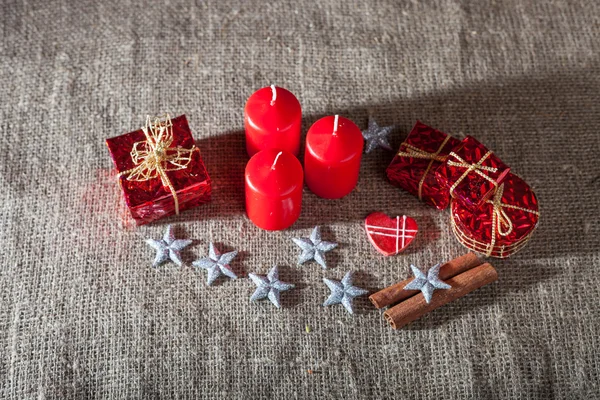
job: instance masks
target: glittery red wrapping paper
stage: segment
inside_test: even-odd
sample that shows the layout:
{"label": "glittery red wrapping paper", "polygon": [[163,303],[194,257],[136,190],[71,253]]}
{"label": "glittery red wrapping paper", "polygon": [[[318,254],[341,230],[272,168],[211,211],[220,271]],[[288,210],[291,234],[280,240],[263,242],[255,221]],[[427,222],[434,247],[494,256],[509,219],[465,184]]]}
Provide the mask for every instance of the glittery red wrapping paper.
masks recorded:
{"label": "glittery red wrapping paper", "polygon": [[[159,177],[145,181],[129,181],[126,176],[120,176],[119,180],[127,205],[138,226],[175,213],[175,204],[173,196],[169,188],[164,186]],[[194,151],[190,162],[187,168],[166,173],[175,188],[178,198],[180,212],[210,201],[211,182],[199,151]],[[134,143],[147,140],[141,129],[129,133],[105,140],[118,173],[135,167],[130,154]],[[194,141],[185,114],[172,119],[173,129],[173,139],[172,147],[192,148]]]}
{"label": "glittery red wrapping paper", "polygon": [[473,249],[482,252],[482,247],[476,244],[482,244],[486,246],[491,243],[493,234],[496,240],[491,255],[497,257],[505,257],[519,250],[535,229],[539,221],[538,208],[538,202],[535,194],[529,186],[519,177],[509,172],[504,181],[504,190],[501,200],[503,204],[515,206],[537,212],[534,213],[504,206],[502,208],[514,226],[512,232],[505,236],[501,236],[498,231],[492,232],[492,223],[494,216],[494,207],[491,201],[487,201],[478,209],[474,211],[467,208],[461,202],[451,201],[451,216],[455,225],[466,237],[462,242],[466,241],[478,247]]}
{"label": "glittery red wrapping paper", "polygon": [[[494,192],[496,185],[474,172],[470,172],[457,186],[450,194],[452,197],[463,203],[464,206],[471,209],[475,209],[481,206]],[[489,151],[486,147],[471,136],[467,136],[459,145],[452,150],[468,164],[475,164]],[[466,170],[466,168],[448,165],[448,161],[459,161],[453,157],[449,156],[446,163],[442,163],[435,172],[437,180],[440,185],[445,185],[449,190],[454,184],[463,174]],[[511,169],[493,153],[487,157],[481,165],[487,167],[491,167],[498,168],[496,172],[480,170],[497,184],[501,184]]]}
{"label": "glittery red wrapping paper", "polygon": [[[431,160],[411,157],[401,156],[397,153],[386,171],[387,177],[393,185],[404,189],[413,195],[418,196],[419,183],[423,177]],[[406,143],[429,153],[436,153],[448,135],[442,132],[417,121],[415,125],[400,148],[398,152],[407,152]],[[435,176],[435,171],[442,163],[434,160],[422,184],[422,200],[427,203],[439,209],[445,209],[449,203],[449,192],[446,185],[440,185]],[[451,136],[439,154],[443,156],[448,155],[451,150],[461,142]]]}

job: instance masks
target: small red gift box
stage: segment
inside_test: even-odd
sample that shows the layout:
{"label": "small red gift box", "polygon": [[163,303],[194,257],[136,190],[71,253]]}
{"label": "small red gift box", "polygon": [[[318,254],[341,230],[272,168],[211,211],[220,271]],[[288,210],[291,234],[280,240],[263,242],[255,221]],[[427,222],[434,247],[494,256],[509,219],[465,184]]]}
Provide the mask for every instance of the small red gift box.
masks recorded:
{"label": "small red gift box", "polygon": [[129,210],[138,225],[144,224],[168,215],[177,214],[182,210],[194,207],[210,200],[211,183],[199,150],[195,145],[186,117],[182,115],[172,119],[168,115],[163,118],[147,119],[146,126],[139,130],[105,140],[119,175],[119,181]]}
{"label": "small red gift box", "polygon": [[460,201],[452,200],[451,207],[451,215],[453,230],[458,240],[465,246],[470,249],[493,257],[504,258],[514,254],[524,246],[530,238],[538,223],[539,215],[537,198],[529,186],[520,178],[510,172],[504,182],[498,186],[492,199],[486,200],[480,208],[474,211],[467,208]]}
{"label": "small red gift box", "polygon": [[445,209],[449,203],[449,192],[446,185],[440,185],[436,179],[435,171],[446,159],[451,150],[456,146],[460,144],[459,140],[442,132],[417,121],[413,128],[388,167],[386,171],[388,179],[393,185],[403,188],[423,201],[439,209]]}
{"label": "small red gift box", "polygon": [[505,164],[491,151],[471,136],[467,136],[461,143],[450,152],[446,162],[439,166],[435,173],[439,184],[447,187],[451,197],[463,203],[464,206],[473,210],[481,206],[494,192],[497,187],[505,178],[511,169]]}

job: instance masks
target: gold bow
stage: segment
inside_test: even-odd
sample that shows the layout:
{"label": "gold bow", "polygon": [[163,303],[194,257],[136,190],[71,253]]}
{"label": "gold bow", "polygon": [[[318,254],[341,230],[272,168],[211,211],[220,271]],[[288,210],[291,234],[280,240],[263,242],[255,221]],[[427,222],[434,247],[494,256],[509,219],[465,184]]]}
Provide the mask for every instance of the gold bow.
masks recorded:
{"label": "gold bow", "polygon": [[146,181],[160,177],[163,185],[169,189],[173,196],[175,208],[175,213],[179,215],[179,203],[175,188],[166,173],[187,168],[191,160],[193,152],[198,149],[194,146],[189,149],[177,146],[170,147],[174,140],[173,135],[173,126],[169,113],[162,117],[155,117],[153,122],[150,116],[147,117],[145,126],[141,128],[147,140],[134,143],[130,155],[133,163],[136,167],[119,173],[118,177],[126,175],[126,179],[130,181]]}
{"label": "gold bow", "polygon": [[399,156],[406,157],[418,158],[423,159],[429,159],[430,161],[418,185],[418,196],[419,200],[422,200],[422,186],[426,177],[430,170],[432,166],[434,161],[444,162],[448,156],[440,156],[439,154],[443,149],[446,144],[450,138],[450,136],[446,136],[446,137],[436,152],[432,153],[423,150],[415,147],[405,142],[402,144],[406,149],[406,151],[401,151],[397,153]]}
{"label": "gold bow", "polygon": [[499,236],[508,236],[513,230],[513,224],[503,208],[509,208],[531,213],[535,214],[539,216],[539,212],[537,211],[513,205],[507,204],[502,202],[502,198],[504,190],[504,184],[501,184],[496,190],[492,200],[487,200],[486,202],[493,205],[491,240],[487,247],[486,255],[490,256],[494,248],[496,240],[496,229]]}
{"label": "gold bow", "polygon": [[495,180],[491,178],[482,171],[497,172],[497,168],[493,167],[486,166],[482,166],[482,164],[492,153],[491,149],[477,162],[473,164],[468,163],[454,152],[450,152],[449,156],[454,157],[457,161],[448,160],[447,165],[463,168],[467,169],[456,181],[450,188],[450,193],[452,196],[453,192],[460,183],[469,173],[474,172],[490,182],[495,186],[498,186]]}

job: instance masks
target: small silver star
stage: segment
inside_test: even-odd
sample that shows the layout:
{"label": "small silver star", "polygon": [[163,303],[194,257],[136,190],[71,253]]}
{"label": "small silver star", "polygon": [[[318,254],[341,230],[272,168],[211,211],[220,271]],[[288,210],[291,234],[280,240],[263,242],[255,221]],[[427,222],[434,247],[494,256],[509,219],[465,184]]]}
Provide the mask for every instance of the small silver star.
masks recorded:
{"label": "small silver star", "polygon": [[341,281],[337,281],[325,278],[322,281],[328,286],[331,291],[330,295],[324,303],[323,306],[327,306],[341,303],[351,315],[353,314],[352,301],[355,297],[361,296],[367,294],[367,290],[357,287],[352,285],[352,272],[348,271]]}
{"label": "small silver star", "polygon": [[413,265],[410,266],[414,274],[415,278],[404,287],[404,290],[421,290],[427,303],[430,303],[434,290],[439,289],[451,289],[450,285],[440,280],[438,275],[440,270],[441,264],[436,264],[427,271],[427,276],[418,268]]}
{"label": "small silver star", "polygon": [[393,126],[380,127],[372,117],[369,117],[368,128],[362,132],[363,137],[366,141],[365,152],[369,153],[376,148],[379,147],[392,151],[392,148],[388,140],[389,135],[395,127]]}
{"label": "small silver star", "polygon": [[329,242],[321,240],[320,226],[315,226],[309,238],[291,238],[302,250],[302,253],[299,255],[298,264],[303,264],[306,262],[314,259],[323,269],[327,269],[327,266],[324,254],[325,253],[332,250],[337,247],[337,243]]}
{"label": "small silver star", "polygon": [[156,254],[153,265],[155,267],[163,263],[169,259],[179,266],[183,265],[180,252],[186,247],[192,243],[192,240],[188,240],[176,239],[172,231],[172,226],[168,225],[162,240],[147,239],[146,243],[156,250]]}
{"label": "small silver star", "polygon": [[195,261],[193,262],[193,266],[208,270],[207,283],[210,286],[219,276],[224,275],[232,279],[236,279],[237,275],[233,271],[229,265],[239,252],[234,251],[223,254],[217,249],[211,241],[209,249],[209,256]]}
{"label": "small silver star", "polygon": [[294,288],[296,285],[280,281],[278,274],[278,267],[274,266],[270,271],[266,277],[251,273],[248,275],[257,287],[250,300],[254,301],[262,299],[266,297],[278,308],[280,308],[280,292],[289,290]]}

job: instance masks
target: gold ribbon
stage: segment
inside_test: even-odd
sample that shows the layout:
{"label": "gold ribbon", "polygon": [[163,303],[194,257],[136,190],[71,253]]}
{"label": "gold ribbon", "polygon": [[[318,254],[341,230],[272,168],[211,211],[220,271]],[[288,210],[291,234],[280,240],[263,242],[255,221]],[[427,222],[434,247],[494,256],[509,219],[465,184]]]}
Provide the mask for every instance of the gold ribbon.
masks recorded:
{"label": "gold ribbon", "polygon": [[449,156],[454,157],[457,161],[449,160],[447,163],[448,165],[466,169],[464,173],[457,179],[450,189],[450,193],[452,196],[453,192],[463,179],[465,179],[469,173],[473,172],[479,175],[490,182],[495,186],[497,186],[496,181],[488,176],[483,171],[493,172],[497,172],[497,168],[493,167],[486,166],[482,166],[482,164],[492,153],[492,151],[488,151],[478,162],[471,164],[467,162],[455,153],[454,152],[450,152]]}
{"label": "gold ribbon", "polygon": [[467,248],[493,257],[504,258],[509,256],[519,251],[523,247],[525,246],[530,239],[534,231],[532,231],[526,236],[520,240],[509,245],[503,245],[498,248],[490,250],[489,243],[484,243],[477,241],[470,237],[460,229],[455,220],[451,217],[451,224],[455,235],[461,244]]}
{"label": "gold ribbon", "polygon": [[499,236],[508,236],[513,230],[513,226],[512,222],[504,209],[507,208],[514,209],[534,214],[539,216],[539,212],[535,210],[529,209],[523,207],[507,204],[502,202],[502,198],[504,190],[504,182],[496,190],[492,200],[486,200],[487,204],[492,204],[493,208],[492,219],[491,240],[489,244],[486,244],[486,255],[490,256],[493,252],[496,241],[496,230]]}
{"label": "gold ribbon", "polygon": [[163,185],[169,189],[174,199],[175,213],[179,215],[179,203],[175,188],[166,173],[187,168],[191,160],[193,152],[198,149],[194,146],[188,149],[179,146],[171,147],[174,140],[173,135],[173,126],[169,113],[162,117],[155,117],[153,122],[150,116],[147,116],[146,125],[141,128],[147,140],[134,143],[131,152],[131,158],[135,167],[119,173],[118,177],[125,176],[128,181],[145,181],[157,178],[159,177]]}
{"label": "gold ribbon", "polygon": [[430,170],[432,166],[434,161],[445,162],[448,156],[440,156],[439,154],[443,149],[446,144],[451,137],[446,135],[446,137],[436,152],[432,153],[428,152],[413,146],[405,142],[402,144],[407,150],[398,152],[398,156],[407,157],[417,158],[422,159],[429,159],[430,161],[418,185],[418,196],[419,200],[422,200],[422,186],[426,177]]}

